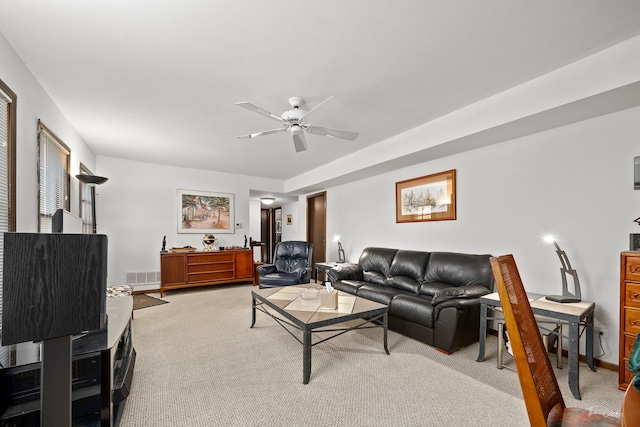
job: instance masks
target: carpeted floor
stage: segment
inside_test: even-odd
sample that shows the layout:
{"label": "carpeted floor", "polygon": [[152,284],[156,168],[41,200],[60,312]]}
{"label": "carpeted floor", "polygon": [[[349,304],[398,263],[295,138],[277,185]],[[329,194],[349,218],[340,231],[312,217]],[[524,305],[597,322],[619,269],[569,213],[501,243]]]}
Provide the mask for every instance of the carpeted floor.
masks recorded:
{"label": "carpeted floor", "polygon": [[[124,408],[120,426],[460,426],[527,426],[528,422],[516,372],[507,369],[497,370],[495,362],[495,337],[488,337],[486,362],[476,363],[477,344],[447,356],[426,345],[391,331],[388,336],[391,355],[386,355],[382,346],[382,331],[376,329],[350,332],[313,348],[311,380],[308,385],[302,385],[302,346],[268,316],[258,312],[255,328],[251,328],[251,285],[227,285],[168,293],[165,297],[171,304],[135,313],[134,323],[137,358],[132,389]],[[582,363],[579,370],[583,401],[574,400],[568,389],[566,368],[555,371],[567,405],[618,415],[624,392],[617,390],[617,373],[602,369],[592,372]]]}
{"label": "carpeted floor", "polygon": [[133,295],[133,310],[136,310],[144,308],[151,307],[168,303],[167,301],[154,297],[144,294]]}

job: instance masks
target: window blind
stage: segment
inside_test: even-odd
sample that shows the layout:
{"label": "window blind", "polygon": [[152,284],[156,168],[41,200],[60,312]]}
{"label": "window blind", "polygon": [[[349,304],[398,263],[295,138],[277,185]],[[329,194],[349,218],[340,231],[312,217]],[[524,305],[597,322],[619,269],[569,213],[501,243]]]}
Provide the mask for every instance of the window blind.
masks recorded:
{"label": "window blind", "polygon": [[[9,214],[10,205],[9,188],[9,140],[10,112],[9,105],[12,101],[4,92],[0,90],[0,233],[10,231]],[[3,256],[4,251],[3,246],[4,242],[2,233],[0,236],[0,331],[2,327],[2,304]],[[5,359],[10,355],[6,354],[0,354],[0,362],[3,366],[9,361]],[[4,350],[8,353],[8,348]]]}
{"label": "window blind", "polygon": [[61,208],[69,211],[69,164],[70,150],[42,124],[39,124],[38,140],[39,142],[39,231],[45,233],[50,233],[52,230],[52,217],[56,210]]}

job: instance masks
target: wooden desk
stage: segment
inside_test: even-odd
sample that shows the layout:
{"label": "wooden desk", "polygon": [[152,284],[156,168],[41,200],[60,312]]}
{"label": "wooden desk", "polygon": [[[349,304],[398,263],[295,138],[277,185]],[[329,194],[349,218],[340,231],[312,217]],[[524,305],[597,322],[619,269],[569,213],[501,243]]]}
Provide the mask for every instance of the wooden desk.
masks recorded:
{"label": "wooden desk", "polygon": [[[568,336],[560,334],[557,339],[568,338],[568,364],[569,370],[568,377],[569,387],[575,399],[581,399],[579,387],[579,349],[580,327],[584,326],[586,333],[586,358],[587,364],[591,370],[595,371],[593,360],[593,343],[594,339],[593,320],[595,308],[595,302],[582,301],[578,303],[559,303],[547,300],[545,296],[538,296],[530,302],[533,314],[558,320],[554,324],[568,325]],[[484,361],[487,329],[487,321],[491,319],[497,319],[501,317],[487,317],[488,308],[500,307],[499,294],[496,292],[480,298],[481,305],[480,316],[479,347],[478,362]]]}

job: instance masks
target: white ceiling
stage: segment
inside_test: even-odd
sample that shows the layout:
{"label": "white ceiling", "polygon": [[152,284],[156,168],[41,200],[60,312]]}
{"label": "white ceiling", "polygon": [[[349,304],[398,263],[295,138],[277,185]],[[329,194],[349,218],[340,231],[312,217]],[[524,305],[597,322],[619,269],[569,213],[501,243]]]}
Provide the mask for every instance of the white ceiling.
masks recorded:
{"label": "white ceiling", "polygon": [[[287,0],[0,0],[0,31],[97,155],[279,179],[287,179],[519,84],[640,34],[640,0],[485,0],[325,0],[321,1]],[[233,104],[245,100],[277,114],[289,109],[288,97],[301,96],[311,109],[332,94],[347,108],[323,120],[317,125],[360,132],[355,143],[307,134],[308,151],[296,154],[290,134],[282,133],[246,140],[235,136],[278,127],[278,123]]]}

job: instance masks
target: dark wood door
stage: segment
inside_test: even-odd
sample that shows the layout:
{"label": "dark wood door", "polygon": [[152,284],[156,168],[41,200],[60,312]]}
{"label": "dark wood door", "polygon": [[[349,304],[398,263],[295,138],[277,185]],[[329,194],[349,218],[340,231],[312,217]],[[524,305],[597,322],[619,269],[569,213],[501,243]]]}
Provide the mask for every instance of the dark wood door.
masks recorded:
{"label": "dark wood door", "polygon": [[307,197],[307,241],[313,244],[313,264],[326,261],[326,192],[315,194]]}

